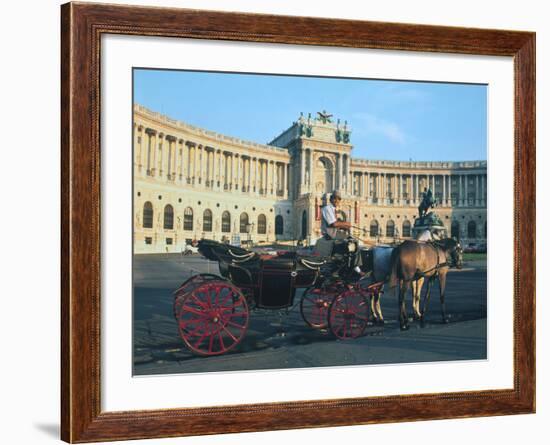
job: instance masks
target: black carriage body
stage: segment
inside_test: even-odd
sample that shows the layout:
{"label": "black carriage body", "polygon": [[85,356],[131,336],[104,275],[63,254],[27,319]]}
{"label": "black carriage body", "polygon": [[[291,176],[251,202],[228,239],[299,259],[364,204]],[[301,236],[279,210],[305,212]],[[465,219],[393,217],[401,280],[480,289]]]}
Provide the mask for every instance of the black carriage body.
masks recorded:
{"label": "black carriage body", "polygon": [[319,268],[325,262],[316,258],[306,258],[297,256],[295,252],[285,252],[275,256],[263,255],[240,248],[223,244],[209,240],[201,240],[199,244],[199,251],[208,259],[218,261],[221,274],[237,286],[253,296],[256,307],[270,309],[281,309],[293,306],[296,289],[314,285],[319,275]]}

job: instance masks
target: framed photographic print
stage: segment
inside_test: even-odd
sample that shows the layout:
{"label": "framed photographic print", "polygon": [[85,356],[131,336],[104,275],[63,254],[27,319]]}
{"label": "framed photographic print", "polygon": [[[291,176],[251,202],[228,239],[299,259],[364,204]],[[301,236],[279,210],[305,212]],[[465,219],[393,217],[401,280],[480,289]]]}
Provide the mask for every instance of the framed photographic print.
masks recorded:
{"label": "framed photographic print", "polygon": [[535,231],[535,38],[534,33],[142,7],[67,3],[62,8],[62,438],[68,443],[525,413],[535,410]]}

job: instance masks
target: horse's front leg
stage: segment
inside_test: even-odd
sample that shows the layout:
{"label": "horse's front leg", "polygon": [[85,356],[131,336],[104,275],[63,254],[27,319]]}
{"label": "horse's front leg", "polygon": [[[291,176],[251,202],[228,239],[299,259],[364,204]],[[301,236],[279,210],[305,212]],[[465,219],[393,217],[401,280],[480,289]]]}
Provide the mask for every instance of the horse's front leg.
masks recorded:
{"label": "horse's front leg", "polygon": [[399,310],[400,330],[406,330],[409,328],[408,323],[408,318],[405,305],[405,298],[410,282],[402,280],[399,288]]}
{"label": "horse's front leg", "polygon": [[378,315],[378,320],[380,324],[385,324],[381,308],[381,304],[380,301],[381,297],[381,293],[379,291],[376,295],[376,308]]}
{"label": "horse's front leg", "polygon": [[442,319],[443,323],[448,323],[449,321],[446,315],[445,297],[446,277],[446,273],[443,273],[439,275],[439,285],[440,293],[441,311]]}
{"label": "horse's front leg", "polygon": [[375,317],[375,320],[377,324],[384,324],[384,321],[381,309],[380,300],[381,295],[381,291],[377,290],[376,290],[372,293],[371,297],[372,305],[372,310]]}
{"label": "horse's front leg", "polygon": [[432,283],[433,285],[433,276],[428,279],[427,287],[424,298],[424,302],[421,314],[421,318],[420,319],[421,323],[421,327],[425,327],[425,314],[427,310],[430,298]]}
{"label": "horse's front leg", "polygon": [[374,293],[370,293],[368,297],[369,299],[370,307],[370,311],[372,315],[374,323],[378,323],[378,315],[376,311],[375,300],[375,295]]}
{"label": "horse's front leg", "polygon": [[413,319],[418,320],[421,318],[420,307],[421,291],[423,286],[424,280],[423,276],[417,280],[411,283],[412,288],[413,302]]}

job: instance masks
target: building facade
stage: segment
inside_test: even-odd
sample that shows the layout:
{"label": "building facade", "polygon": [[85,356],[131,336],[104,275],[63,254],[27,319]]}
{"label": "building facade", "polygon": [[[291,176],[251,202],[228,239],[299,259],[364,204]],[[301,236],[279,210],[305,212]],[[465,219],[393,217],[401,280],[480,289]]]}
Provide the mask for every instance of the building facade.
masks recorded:
{"label": "building facade", "polygon": [[465,243],[486,241],[486,222],[487,170],[486,161],[448,162],[423,162],[356,159],[352,157],[351,128],[347,123],[335,122],[324,111],[315,117],[302,115],[285,131],[267,144],[254,143],[193,126],[135,105],[134,110],[134,253],[181,252],[186,243],[203,238],[222,241],[263,243],[286,242],[305,239],[308,243],[320,236],[320,208],[325,194],[335,189],[340,190],[343,200],[340,209],[340,217],[351,222],[353,226],[367,229],[366,236],[375,241],[387,242],[392,239],[410,237],[424,188],[431,187],[438,204],[436,211],[450,234]]}

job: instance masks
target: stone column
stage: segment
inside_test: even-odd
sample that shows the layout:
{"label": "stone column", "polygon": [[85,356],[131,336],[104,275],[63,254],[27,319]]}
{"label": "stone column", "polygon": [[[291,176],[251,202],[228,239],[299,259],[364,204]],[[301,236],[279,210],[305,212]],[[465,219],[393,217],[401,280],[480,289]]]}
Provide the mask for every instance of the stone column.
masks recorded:
{"label": "stone column", "polygon": [[214,151],[209,147],[205,147],[206,157],[207,162],[206,166],[207,170],[206,177],[207,177],[208,185],[209,188],[213,188],[213,163],[214,165],[213,159]]}
{"label": "stone column", "polygon": [[188,141],[184,145],[184,158],[186,159],[185,166],[184,178],[186,183],[189,183],[190,179],[191,165],[191,149]]}
{"label": "stone column", "polygon": [[234,169],[235,173],[234,180],[234,186],[236,191],[240,193],[241,185],[241,179],[242,179],[240,175],[241,173],[241,166],[240,168],[241,157],[239,153],[235,153],[237,154],[234,154],[235,167]]}
{"label": "stone column", "polygon": [[461,174],[458,175],[459,183],[458,204],[459,206],[463,206],[464,204],[463,185],[463,175]]}
{"label": "stone column", "polygon": [[300,194],[304,194],[305,182],[305,177],[306,163],[305,150],[303,147],[300,152]]}
{"label": "stone column", "polygon": [[398,201],[399,205],[401,205],[403,197],[403,176],[400,172],[398,175]]}
{"label": "stone column", "polygon": [[341,160],[341,156],[340,154],[336,154],[336,171],[334,185],[334,189],[339,190],[341,189],[341,182],[342,182],[341,178],[342,174],[341,173],[342,169]]}
{"label": "stone column", "polygon": [[156,167],[157,151],[158,151],[157,144],[157,134],[155,130],[151,130],[149,134],[150,137],[149,140],[148,167],[149,175],[154,176],[156,171]]}
{"label": "stone column", "polygon": [[447,194],[446,187],[447,175],[442,175],[442,179],[443,183],[442,187],[442,205],[446,205],[447,203]]}
{"label": "stone column", "polygon": [[469,206],[468,186],[468,183],[469,175],[465,175],[465,191],[466,205]]}
{"label": "stone column", "polygon": [[165,155],[164,151],[164,135],[163,133],[159,133],[158,142],[158,146],[157,150],[158,154],[157,165],[158,172],[157,176],[160,180],[165,173],[164,162]]}
{"label": "stone column", "polygon": [[286,165],[287,164],[283,163],[280,166],[280,185],[279,187],[282,193],[283,200],[284,199],[286,199]]}
{"label": "stone column", "polygon": [[260,162],[258,158],[255,158],[253,168],[254,182],[255,190],[255,194],[259,194],[260,186]]}
{"label": "stone column", "polygon": [[209,151],[207,146],[202,145],[201,147],[202,151],[201,164],[202,179],[202,183],[205,187],[207,183],[208,183],[210,174],[209,167]]}
{"label": "stone column", "polygon": [[158,134],[157,147],[156,171],[156,175],[160,180],[165,173],[164,162],[165,155],[164,144],[164,136],[163,132]]}
{"label": "stone column", "polygon": [[176,137],[174,140],[174,164],[173,177],[174,181],[179,181],[180,165],[181,153],[179,141]]}
{"label": "stone column", "polygon": [[172,170],[173,161],[172,150],[172,137],[168,135],[164,138],[166,139],[166,143],[167,149],[165,166],[166,176],[169,182],[171,180]]}
{"label": "stone column", "polygon": [[264,191],[266,196],[270,195],[269,194],[270,184],[270,161],[266,158],[264,165]]}
{"label": "stone column", "polygon": [[257,181],[258,193],[261,194],[263,187],[263,164],[262,160],[258,158],[257,162],[258,164],[258,176]]}
{"label": "stone column", "polygon": [[485,175],[481,175],[481,204],[482,206],[486,206],[486,201],[485,197],[486,191],[486,177]]}
{"label": "stone column", "polygon": [[479,178],[479,174],[476,174],[475,177],[475,206],[479,206],[480,204],[480,191]]}
{"label": "stone column", "polygon": [[170,145],[172,150],[171,165],[170,172],[171,170],[171,181],[175,181],[177,177],[178,159],[178,153],[177,138],[173,137],[171,137]]}
{"label": "stone column", "polygon": [[315,172],[316,166],[314,154],[312,149],[311,154],[311,163],[310,180],[311,186],[310,188],[311,192],[315,192]]}
{"label": "stone column", "polygon": [[213,181],[212,188],[217,191],[217,184],[218,168],[217,151],[214,147],[212,150],[212,183]]}
{"label": "stone column", "polygon": [[199,181],[200,173],[200,147],[198,144],[194,144],[193,149],[193,167],[192,165],[193,178],[192,182],[194,185],[198,185]]}
{"label": "stone column", "polygon": [[142,126],[134,125],[133,130],[134,128],[134,143],[133,147],[134,153],[134,164],[138,172],[141,171],[141,151],[142,139],[140,136]]}
{"label": "stone column", "polygon": [[248,193],[252,193],[252,186],[253,188],[252,181],[252,157],[249,156],[247,161],[248,171],[247,177],[248,175],[247,182],[247,191]]}
{"label": "stone column", "polygon": [[228,185],[228,170],[227,153],[223,151],[221,153],[222,164],[221,173],[221,189],[223,190],[227,190],[228,188],[227,183]]}
{"label": "stone column", "polygon": [[212,147],[209,148],[210,160],[209,166],[210,172],[209,170],[210,188],[214,189],[215,185],[216,167],[216,150]]}
{"label": "stone column", "polygon": [[184,168],[185,168],[184,164],[185,152],[185,146],[183,138],[178,140],[179,148],[179,183],[183,182],[185,173],[184,172]]}
{"label": "stone column", "polygon": [[142,135],[142,144],[141,163],[143,171],[142,175],[147,175],[147,169],[148,169],[147,165],[149,161],[150,141],[150,137],[145,128],[143,128]]}
{"label": "stone column", "polygon": [[273,182],[272,189],[273,187],[273,192],[272,192],[274,196],[278,196],[277,195],[279,180],[280,165],[275,161],[273,163]]}
{"label": "stone column", "polygon": [[268,160],[266,160],[266,195],[269,196],[271,191],[273,178],[272,177],[272,170],[271,165],[272,161]]}
{"label": "stone column", "polygon": [[290,163],[286,165],[285,177],[286,179],[285,191],[285,195],[288,199],[292,194],[292,186],[293,182],[292,181],[290,167]]}
{"label": "stone column", "polygon": [[251,158],[250,161],[250,173],[251,171],[250,178],[250,193],[255,194],[257,193],[256,186],[256,158]]}
{"label": "stone column", "polygon": [[312,182],[311,180],[312,172],[312,151],[311,149],[307,149],[307,184],[307,188],[311,190],[311,186]]}
{"label": "stone column", "polygon": [[230,173],[229,171],[230,176],[230,180],[229,185],[230,183],[229,189],[232,190],[234,189],[235,181],[236,180],[235,175],[235,160],[236,162],[235,154],[231,152],[229,155],[230,167]]}
{"label": "stone column", "polygon": [[350,193],[351,195],[351,189],[350,185],[351,181],[350,174],[350,168],[349,157],[348,155],[344,155],[344,161],[345,161],[343,165],[344,169],[344,193],[349,195]]}
{"label": "stone column", "polygon": [[171,181],[175,181],[177,177],[177,169],[178,165],[177,160],[178,160],[177,156],[178,150],[177,143],[177,139],[173,136],[170,142],[171,150],[172,150],[171,165],[170,172],[171,170]]}

